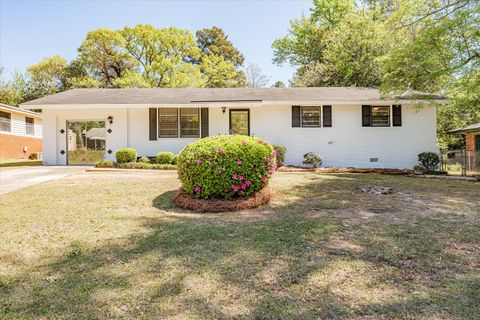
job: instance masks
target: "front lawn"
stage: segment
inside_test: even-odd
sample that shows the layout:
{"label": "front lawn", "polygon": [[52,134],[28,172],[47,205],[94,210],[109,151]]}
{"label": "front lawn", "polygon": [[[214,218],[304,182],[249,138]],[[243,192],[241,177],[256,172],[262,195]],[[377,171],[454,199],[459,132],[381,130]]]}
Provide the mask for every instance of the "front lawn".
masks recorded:
{"label": "front lawn", "polygon": [[[3,195],[0,200],[0,318],[123,319],[180,319],[253,318],[257,319],[378,318],[401,318],[476,319],[480,313],[480,183],[438,180],[370,174],[279,173],[271,180],[277,196],[271,205],[246,212],[219,214],[192,214],[174,207],[170,198],[179,185],[174,172],[132,172],[128,173],[83,173]],[[373,185],[385,185],[395,188],[393,195],[375,196],[362,193],[359,188]]]}

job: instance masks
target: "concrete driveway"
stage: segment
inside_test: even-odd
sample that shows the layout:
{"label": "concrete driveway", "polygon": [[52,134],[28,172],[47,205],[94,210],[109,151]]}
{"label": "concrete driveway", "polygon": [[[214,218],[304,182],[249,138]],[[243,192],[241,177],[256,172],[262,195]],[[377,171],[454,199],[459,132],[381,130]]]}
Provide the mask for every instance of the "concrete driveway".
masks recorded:
{"label": "concrete driveway", "polygon": [[91,167],[81,166],[34,166],[30,167],[12,167],[0,168],[0,194],[3,194],[29,186],[44,182],[61,178],[73,173],[84,171]]}

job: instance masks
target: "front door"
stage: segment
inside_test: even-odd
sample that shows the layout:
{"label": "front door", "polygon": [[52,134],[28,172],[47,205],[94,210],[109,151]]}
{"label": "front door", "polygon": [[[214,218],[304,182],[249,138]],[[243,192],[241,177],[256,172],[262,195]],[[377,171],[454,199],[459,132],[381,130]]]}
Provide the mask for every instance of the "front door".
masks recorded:
{"label": "front door", "polygon": [[250,135],[249,111],[249,110],[250,109],[230,109],[230,117],[229,115],[230,123],[229,127],[230,131],[230,134],[246,135]]}
{"label": "front door", "polygon": [[106,138],[105,121],[67,121],[68,134],[67,135],[67,164],[73,165],[84,164],[94,164],[104,158],[105,146]]}

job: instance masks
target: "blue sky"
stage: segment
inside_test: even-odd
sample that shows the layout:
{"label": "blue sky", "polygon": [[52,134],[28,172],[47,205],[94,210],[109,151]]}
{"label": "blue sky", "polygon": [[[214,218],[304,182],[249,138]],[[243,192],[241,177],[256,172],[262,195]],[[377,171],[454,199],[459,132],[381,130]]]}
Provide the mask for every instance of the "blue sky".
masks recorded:
{"label": "blue sky", "polygon": [[292,76],[294,69],[288,65],[277,66],[272,63],[273,51],[270,46],[273,40],[285,35],[291,19],[299,17],[304,13],[308,15],[311,1],[296,0],[286,1],[115,1],[18,1],[0,0],[0,63],[10,75],[14,70],[24,71],[26,67],[39,61],[44,57],[58,54],[71,61],[76,55],[76,50],[88,31],[102,27],[116,29],[120,29],[127,25],[132,26],[139,24],[151,24],[159,28],[171,26],[188,29],[194,32],[199,29],[214,26],[221,27],[227,34],[232,42],[246,56],[246,62],[258,63],[266,74],[271,76],[271,83],[281,79],[286,83]]}

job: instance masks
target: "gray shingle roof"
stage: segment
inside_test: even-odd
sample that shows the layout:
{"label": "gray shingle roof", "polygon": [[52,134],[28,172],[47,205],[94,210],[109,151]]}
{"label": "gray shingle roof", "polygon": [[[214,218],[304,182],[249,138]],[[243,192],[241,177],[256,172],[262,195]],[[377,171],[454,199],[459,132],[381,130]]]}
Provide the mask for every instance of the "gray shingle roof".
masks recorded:
{"label": "gray shingle roof", "polygon": [[[136,89],[74,89],[26,102],[22,106],[69,104],[186,104],[203,102],[270,101],[364,101],[381,99],[379,90],[371,88],[339,87],[312,87],[310,88],[158,88]],[[410,99],[404,96],[399,99]]]}
{"label": "gray shingle roof", "polygon": [[480,130],[480,123],[476,123],[478,124],[473,124],[462,128],[458,128],[453,130],[448,131],[451,133],[463,133],[469,131],[473,131]]}

